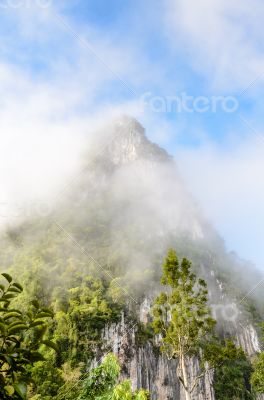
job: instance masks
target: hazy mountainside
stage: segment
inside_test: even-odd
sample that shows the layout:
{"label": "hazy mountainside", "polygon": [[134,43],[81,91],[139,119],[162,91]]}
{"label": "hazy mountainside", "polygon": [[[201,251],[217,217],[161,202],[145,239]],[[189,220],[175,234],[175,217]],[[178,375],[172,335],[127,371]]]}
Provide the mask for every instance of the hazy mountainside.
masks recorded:
{"label": "hazy mountainside", "polygon": [[[70,229],[85,246],[89,246],[98,239],[100,247],[105,239],[113,254],[113,250],[125,258],[125,272],[150,267],[153,271],[153,260],[160,260],[160,256],[165,253],[169,246],[176,246],[178,252],[189,256],[211,277],[211,269],[221,276],[222,272],[226,275],[224,280],[234,282],[234,286],[247,292],[261,279],[261,274],[250,264],[241,260],[233,253],[227,253],[222,239],[206,219],[199,207],[186,189],[172,157],[164,150],[147,139],[144,128],[133,118],[123,117],[106,126],[105,131],[99,133],[93,149],[88,152],[82,172],[66,191],[68,197],[60,215],[55,209],[55,217],[73,225]],[[260,291],[252,293],[258,300]]]}
{"label": "hazy mountainside", "polygon": [[[146,343],[147,333],[143,330],[139,335],[139,320],[143,325],[150,319],[149,312],[151,303],[159,287],[160,263],[169,246],[175,248],[180,256],[186,256],[192,260],[197,273],[208,280],[212,309],[220,323],[218,329],[225,335],[233,335],[250,356],[260,349],[257,335],[259,312],[264,302],[261,289],[252,290],[261,279],[261,275],[252,266],[225,250],[224,242],[210,225],[186,189],[179,175],[173,159],[162,149],[148,140],[143,127],[134,118],[122,117],[106,126],[102,131],[97,133],[93,147],[85,151],[81,172],[65,188],[52,209],[46,216],[35,213],[21,223],[7,227],[2,236],[0,258],[2,270],[9,269],[27,285],[28,292],[47,304],[51,304],[58,313],[56,329],[60,329],[58,337],[64,347],[62,359],[56,362],[57,368],[69,360],[75,368],[80,361],[88,365],[111,346],[123,362],[123,374],[131,377],[134,386],[145,387],[153,391],[153,399],[183,399],[179,383],[175,381],[175,361],[169,361],[156,352],[155,343]],[[91,320],[83,319],[83,308],[79,309],[75,317],[70,314],[77,297],[83,301],[83,296],[78,291],[80,287],[96,294],[101,314],[95,318],[94,325],[89,325]],[[196,399],[215,399],[208,381],[202,381]],[[67,319],[73,330],[63,334],[63,318]],[[192,360],[189,367],[190,373],[197,367],[197,360]],[[91,338],[87,332],[90,328],[98,331]],[[102,279],[95,283],[92,279]]]}

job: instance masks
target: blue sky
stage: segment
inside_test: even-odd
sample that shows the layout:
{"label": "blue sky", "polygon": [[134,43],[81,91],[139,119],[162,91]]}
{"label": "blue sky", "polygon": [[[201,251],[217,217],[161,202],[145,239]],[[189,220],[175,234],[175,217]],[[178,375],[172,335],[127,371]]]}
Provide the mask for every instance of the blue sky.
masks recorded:
{"label": "blue sky", "polygon": [[[1,98],[0,125],[2,140],[1,160],[9,174],[0,173],[0,186],[8,188],[0,193],[3,202],[15,197],[25,199],[24,193],[36,190],[32,195],[43,196],[43,187],[38,186],[39,177],[51,182],[49,190],[56,186],[62,173],[68,173],[75,167],[78,152],[83,146],[87,132],[97,125],[99,121],[124,112],[136,116],[146,127],[148,136],[174,155],[188,187],[200,203],[203,210],[225,239],[228,247],[263,268],[262,239],[264,235],[263,132],[263,114],[262,95],[264,72],[264,45],[263,18],[264,4],[259,0],[202,0],[198,3],[190,0],[126,0],[75,0],[69,1],[35,0],[0,0],[0,78]],[[181,102],[184,95],[191,96],[189,111],[173,109],[169,103],[171,96]],[[208,110],[202,112],[192,104],[199,100],[208,102]],[[232,112],[222,105],[228,99],[238,106]],[[219,95],[223,100],[214,112],[212,104]],[[24,165],[23,174],[18,167],[19,161]],[[44,166],[48,155],[50,161],[49,166]],[[148,100],[142,107],[143,98]],[[58,172],[54,174],[54,163]]]}

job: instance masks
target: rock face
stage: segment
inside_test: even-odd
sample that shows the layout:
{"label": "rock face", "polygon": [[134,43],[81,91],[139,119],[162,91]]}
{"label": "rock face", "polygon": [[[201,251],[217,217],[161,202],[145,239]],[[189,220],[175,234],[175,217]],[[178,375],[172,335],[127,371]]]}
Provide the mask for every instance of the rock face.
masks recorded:
{"label": "rock face", "polygon": [[[102,335],[109,349],[117,355],[122,366],[122,377],[131,379],[132,383],[134,389],[141,388],[145,388],[151,391],[153,400],[185,400],[185,395],[179,381],[176,376],[177,360],[168,360],[165,355],[160,354],[152,344],[148,343],[143,345],[139,345],[136,340],[136,327],[131,324],[127,323],[123,315],[120,323],[106,327]],[[244,327],[240,327],[237,333],[237,342],[250,357],[261,349],[260,348],[257,332],[251,324]],[[213,373],[211,373],[203,379],[201,379],[197,388],[193,394],[193,400],[215,400],[214,390],[212,385],[213,381]],[[191,381],[199,373],[199,364],[196,358],[189,359],[188,372]],[[146,324],[147,310],[150,306],[150,301],[146,298],[141,305],[139,315],[140,321]],[[264,396],[259,396],[258,399],[263,400]]]}
{"label": "rock face", "polygon": [[[208,282],[210,302],[215,318],[220,321],[223,336],[232,336],[250,357],[260,350],[258,335],[250,316],[240,304],[239,297],[231,295],[239,289],[248,291],[248,287],[254,287],[254,282],[250,283],[248,279],[243,289],[241,266],[225,249],[221,239],[200,213],[195,203],[187,191],[179,176],[171,157],[163,149],[147,140],[144,129],[136,120],[123,116],[108,128],[110,132],[96,156],[91,179],[89,173],[84,179],[83,186],[91,189],[83,201],[92,203],[100,199],[102,206],[102,217],[110,221],[109,227],[111,240],[109,246],[113,252],[121,253],[127,269],[133,271],[133,275],[142,274],[143,268],[153,270],[153,260],[165,254],[168,247],[174,247],[195,263],[199,273]],[[110,350],[117,354],[122,366],[123,377],[131,379],[134,388],[145,388],[151,391],[153,400],[186,400],[179,381],[176,376],[177,360],[169,360],[157,351],[157,347],[150,343],[137,343],[136,325],[131,324],[130,319],[123,316],[120,323],[105,327],[102,337],[106,346],[98,352],[98,360],[104,350]],[[193,395],[193,400],[215,400],[212,386],[213,374],[200,381],[196,391]],[[137,319],[144,324],[148,323],[151,304],[151,300],[146,296],[137,311]],[[196,376],[199,369],[198,359],[189,359],[188,372],[190,378]]]}
{"label": "rock face", "polygon": [[[122,366],[122,370],[123,378],[129,378],[132,382],[134,389],[145,388],[151,391],[151,400],[185,400],[185,395],[180,383],[176,375],[177,364],[177,360],[168,360],[166,356],[160,353],[155,345],[150,343],[140,344],[137,342],[136,325],[127,323],[124,314],[119,324],[114,324],[105,328],[102,336],[104,340],[110,348],[118,357]],[[261,348],[259,340],[259,333],[252,322],[250,315],[246,313],[242,306],[234,303],[234,299],[228,298],[224,290],[222,283],[216,278],[214,273],[210,273],[213,279],[210,283],[211,287],[214,291],[213,296],[209,293],[210,301],[218,302],[217,304],[222,314],[220,317],[220,334],[227,337],[232,337],[250,358],[260,352]],[[192,400],[215,400],[215,396],[213,386],[213,370],[210,373],[200,380],[198,385],[192,396]],[[142,324],[146,324],[150,322],[150,314],[152,301],[151,296],[144,299],[138,308],[138,319]],[[189,360],[187,368],[189,377],[191,382],[199,373],[199,360],[194,357]],[[264,395],[258,395],[257,400],[264,400]],[[222,307],[226,307],[223,311]]]}
{"label": "rock face", "polygon": [[103,157],[106,159],[111,160],[114,165],[118,166],[131,163],[139,159],[144,159],[156,162],[159,161],[170,161],[171,159],[167,152],[154,143],[153,143],[146,137],[144,128],[136,119],[126,116],[122,116],[111,124],[109,130],[107,139],[104,139],[106,144],[103,153]]}

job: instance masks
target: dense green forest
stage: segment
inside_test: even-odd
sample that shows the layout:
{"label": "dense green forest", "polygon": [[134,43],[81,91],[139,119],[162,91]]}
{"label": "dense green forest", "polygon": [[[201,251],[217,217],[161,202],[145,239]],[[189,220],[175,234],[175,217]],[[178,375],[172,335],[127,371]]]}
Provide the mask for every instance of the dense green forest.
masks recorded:
{"label": "dense green forest", "polygon": [[[111,269],[111,276],[102,274],[93,263],[79,267],[84,260],[68,259],[59,277],[60,259],[55,269],[46,270],[49,254],[35,252],[17,253],[7,274],[3,274],[3,285],[0,286],[1,294],[0,326],[1,330],[0,373],[2,398],[45,400],[58,399],[103,399],[125,399],[144,400],[152,396],[143,389],[133,393],[129,380],[119,380],[121,370],[118,361],[102,338],[102,331],[106,325],[119,322],[122,313],[137,323],[138,346],[144,346],[147,342],[154,343],[155,334],[161,334],[162,339],[157,347],[157,352],[164,352],[167,357],[178,358],[181,363],[175,374],[181,381],[188,400],[198,382],[212,367],[215,371],[214,387],[217,399],[254,399],[257,392],[262,393],[264,376],[263,353],[253,360],[248,359],[242,349],[235,346],[232,338],[221,338],[215,329],[216,321],[212,318],[208,298],[207,283],[196,275],[190,262],[186,259],[180,260],[174,251],[170,250],[160,270],[161,284],[157,298],[153,304],[152,321],[148,324],[140,324],[135,313],[131,312],[131,299],[132,291],[126,276],[122,277],[120,269]],[[184,371],[185,358],[195,355],[200,358],[201,370],[193,382],[189,382]],[[99,354],[99,365],[94,368],[93,361]],[[15,282],[9,274],[14,275],[19,279],[19,283]],[[169,320],[164,314],[172,316]]]}
{"label": "dense green forest", "polygon": [[[264,312],[263,302],[257,287],[252,296],[247,296],[248,288],[256,285],[262,278],[258,270],[248,275],[249,265],[234,254],[226,251],[224,242],[197,210],[192,200],[186,195],[170,158],[164,151],[147,140],[138,124],[132,121],[132,132],[122,132],[118,140],[102,154],[86,158],[93,161],[86,165],[80,174],[45,216],[33,209],[28,217],[4,228],[1,233],[0,250],[0,270],[2,274],[0,323],[1,331],[1,395],[3,399],[63,400],[86,399],[108,400],[121,399],[147,399],[153,395],[145,391],[152,385],[145,381],[135,386],[127,365],[131,357],[131,342],[121,350],[106,338],[108,330],[123,328],[121,336],[129,340],[133,336],[133,347],[151,352],[153,364],[163,360],[179,362],[170,364],[170,384],[180,385],[187,400],[191,398],[205,377],[214,374],[213,384],[217,400],[253,399],[256,393],[263,393],[263,354],[248,357],[238,345],[236,327],[251,326],[255,333],[260,331]],[[129,137],[134,145],[139,144],[137,150],[140,162],[116,165],[113,155],[120,157]],[[223,315],[214,315],[215,307],[238,303],[239,310],[235,324],[227,324]],[[199,371],[189,378],[186,366],[193,357],[199,361]],[[139,316],[146,298],[151,304],[143,321]],[[148,376],[149,372],[144,364],[141,376]],[[161,385],[168,386],[166,376]]]}

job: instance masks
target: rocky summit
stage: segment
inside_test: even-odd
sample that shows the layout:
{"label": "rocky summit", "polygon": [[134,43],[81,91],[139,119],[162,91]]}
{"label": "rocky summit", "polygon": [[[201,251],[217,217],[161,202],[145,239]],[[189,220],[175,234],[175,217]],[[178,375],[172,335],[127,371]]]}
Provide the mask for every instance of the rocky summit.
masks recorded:
{"label": "rocky summit", "polygon": [[[261,312],[264,301],[262,291],[252,290],[261,279],[261,275],[235,254],[227,251],[223,240],[215,230],[188,191],[178,172],[175,160],[164,150],[149,140],[142,125],[133,118],[123,116],[107,124],[96,136],[96,142],[85,154],[83,164],[78,174],[73,178],[48,215],[40,215],[35,212],[24,221],[8,227],[2,234],[0,257],[1,265],[26,286],[25,299],[34,297],[43,305],[53,307],[55,319],[49,333],[55,335],[60,351],[49,359],[49,367],[58,375],[73,381],[72,386],[76,384],[74,377],[90,370],[100,363],[105,354],[112,352],[117,355],[121,368],[120,379],[130,379],[134,390],[141,388],[150,390],[152,400],[185,400],[185,393],[176,373],[178,365],[177,358],[169,359],[159,348],[159,340],[151,330],[153,302],[160,291],[161,264],[169,248],[175,249],[179,258],[186,257],[191,260],[195,274],[208,283],[208,300],[213,316],[217,321],[216,333],[222,340],[230,338],[243,349],[249,361],[261,350],[260,330]],[[195,400],[216,400],[214,381],[216,376],[213,370],[200,380],[192,395]],[[187,374],[191,381],[197,376],[201,367],[199,356],[188,357]],[[54,394],[63,388],[63,383],[59,378]]]}

